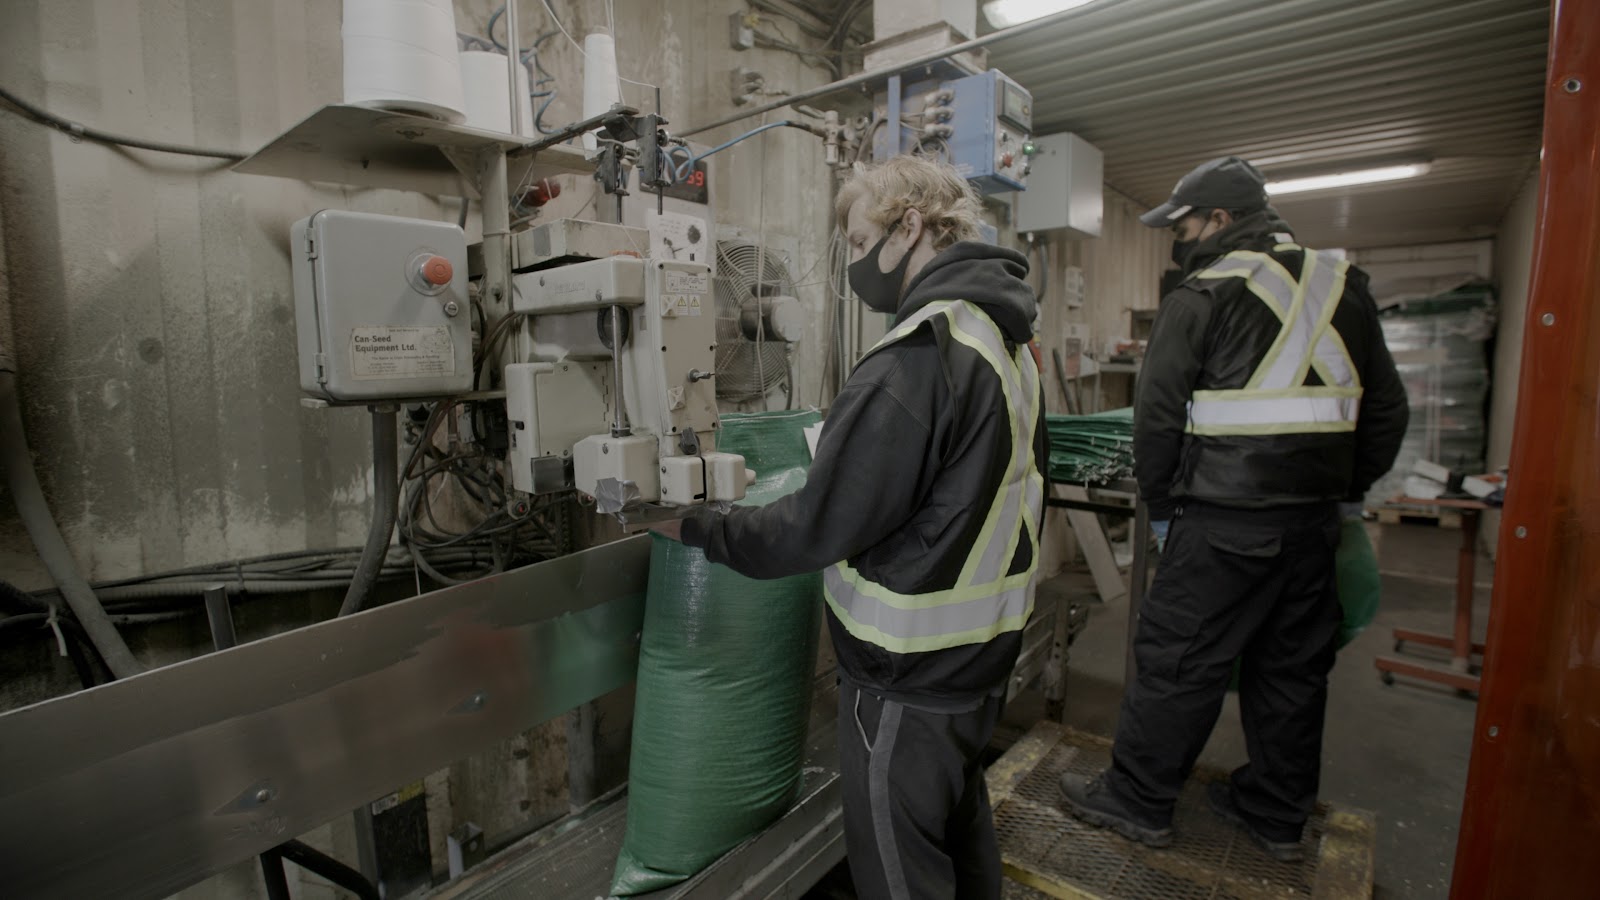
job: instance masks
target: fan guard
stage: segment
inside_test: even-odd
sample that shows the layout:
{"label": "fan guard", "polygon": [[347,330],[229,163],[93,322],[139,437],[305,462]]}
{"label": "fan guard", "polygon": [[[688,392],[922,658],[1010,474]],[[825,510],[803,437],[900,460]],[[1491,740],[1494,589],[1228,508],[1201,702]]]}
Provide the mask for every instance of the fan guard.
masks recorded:
{"label": "fan guard", "polygon": [[788,378],[788,344],[756,323],[760,320],[760,298],[795,297],[795,289],[784,258],[768,246],[764,252],[756,244],[738,240],[717,241],[718,273],[715,279],[716,305],[716,387],[718,398],[734,402],[759,401]]}

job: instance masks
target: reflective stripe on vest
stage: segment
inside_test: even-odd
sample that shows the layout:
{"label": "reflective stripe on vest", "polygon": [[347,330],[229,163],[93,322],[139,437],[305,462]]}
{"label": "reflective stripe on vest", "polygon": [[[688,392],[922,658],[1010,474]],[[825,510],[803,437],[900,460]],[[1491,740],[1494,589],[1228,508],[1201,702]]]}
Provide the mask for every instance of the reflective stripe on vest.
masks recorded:
{"label": "reflective stripe on vest", "polygon": [[[1271,309],[1281,322],[1287,323],[1301,285],[1273,256],[1253,251],[1234,251],[1212,266],[1191,276],[1202,281],[1236,277],[1244,279],[1245,286]],[[1326,385],[1346,385],[1358,383],[1341,337],[1335,329],[1323,327],[1317,337],[1310,363]],[[1305,250],[1308,266],[1315,255],[1327,258],[1318,261],[1318,270],[1324,273],[1336,273],[1337,285],[1326,294],[1336,300],[1342,293],[1344,275],[1349,265],[1328,255]],[[1247,387],[1286,387],[1298,382],[1287,380],[1282,384],[1263,384],[1269,370],[1264,366],[1258,368]],[[1329,321],[1336,307],[1336,302],[1330,304],[1318,296],[1315,301],[1319,307],[1324,307]],[[1281,331],[1273,351],[1282,350],[1284,335]],[[1279,244],[1277,250],[1302,250],[1294,245]],[[1303,348],[1292,352],[1296,360],[1303,359]],[[1300,369],[1300,382],[1304,381],[1304,370]],[[1270,353],[1265,362],[1274,356]]]}
{"label": "reflective stripe on vest", "polygon": [[[922,652],[984,642],[1022,628],[1031,614],[1039,559],[1038,536],[1044,501],[1044,481],[1031,457],[1042,400],[1038,370],[1024,344],[1008,355],[1000,329],[974,305],[964,300],[930,304],[889,332],[867,355],[908,336],[936,316],[946,317],[951,338],[974,350],[996,373],[1002,382],[1013,452],[1002,484],[991,503],[954,588],[919,594],[900,594],[868,579],[843,561],[824,572],[824,594],[830,607],[851,635],[895,653]],[[1009,576],[1005,573],[1024,538],[1034,547],[1027,570]]]}
{"label": "reflective stripe on vest", "polygon": [[[1186,431],[1199,435],[1260,435],[1354,431],[1362,389],[1347,349],[1331,321],[1344,292],[1349,263],[1329,253],[1304,249],[1304,263],[1298,280],[1270,255],[1254,251],[1235,251],[1191,277],[1200,280],[1242,278],[1247,289],[1261,300],[1280,318],[1280,332],[1243,389],[1193,391]],[[1308,371],[1315,369],[1323,385],[1305,386]],[[1278,249],[1303,249],[1286,243]]]}

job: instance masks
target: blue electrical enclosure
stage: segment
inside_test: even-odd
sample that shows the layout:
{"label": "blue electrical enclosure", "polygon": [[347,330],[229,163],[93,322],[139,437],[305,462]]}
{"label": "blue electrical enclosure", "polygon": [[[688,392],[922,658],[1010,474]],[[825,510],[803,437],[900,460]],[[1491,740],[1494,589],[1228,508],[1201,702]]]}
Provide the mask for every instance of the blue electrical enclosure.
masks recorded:
{"label": "blue electrical enclosure", "polygon": [[1032,150],[1032,94],[996,69],[969,75],[950,65],[942,72],[929,72],[913,81],[891,76],[877,94],[879,122],[871,131],[870,141],[873,158],[880,160],[903,153],[915,153],[947,161],[983,195],[1025,190]]}
{"label": "blue electrical enclosure", "polygon": [[944,83],[943,87],[953,91],[950,137],[946,139],[952,165],[983,194],[1025,190],[1029,159],[1024,150],[1031,134],[1032,98],[1029,92],[997,70],[988,71]]}

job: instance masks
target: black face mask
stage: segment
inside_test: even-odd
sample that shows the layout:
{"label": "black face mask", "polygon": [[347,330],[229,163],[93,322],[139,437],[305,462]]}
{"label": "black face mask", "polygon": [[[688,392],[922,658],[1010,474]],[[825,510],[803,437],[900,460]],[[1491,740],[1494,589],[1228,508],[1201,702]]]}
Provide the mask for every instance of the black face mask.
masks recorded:
{"label": "black face mask", "polygon": [[1173,240],[1171,254],[1172,262],[1182,270],[1188,257],[1199,242],[1198,238],[1194,240]]}
{"label": "black face mask", "polygon": [[884,237],[862,258],[847,267],[848,282],[855,294],[872,310],[890,315],[897,311],[900,303],[900,293],[910,261],[911,248],[908,248],[898,265],[890,272],[881,272],[879,265],[879,257],[889,237],[899,222],[889,227]]}

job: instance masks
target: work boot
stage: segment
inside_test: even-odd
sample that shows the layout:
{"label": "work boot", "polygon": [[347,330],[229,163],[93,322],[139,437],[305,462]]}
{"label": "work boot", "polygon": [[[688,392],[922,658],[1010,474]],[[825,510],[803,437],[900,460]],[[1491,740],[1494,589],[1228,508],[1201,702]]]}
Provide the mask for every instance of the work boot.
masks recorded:
{"label": "work boot", "polygon": [[1271,857],[1281,862],[1292,863],[1301,861],[1304,857],[1304,849],[1299,840],[1274,840],[1248,821],[1238,805],[1235,789],[1229,780],[1215,781],[1207,786],[1207,795],[1209,806],[1221,819],[1241,828]]}
{"label": "work boot", "polygon": [[1097,827],[1108,828],[1128,839],[1156,848],[1169,846],[1172,841],[1172,829],[1169,824],[1164,825],[1150,821],[1129,808],[1114,792],[1106,782],[1104,773],[1088,778],[1070,773],[1062,776],[1060,786],[1065,802],[1066,810],[1075,817]]}

